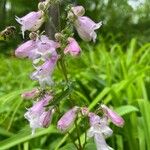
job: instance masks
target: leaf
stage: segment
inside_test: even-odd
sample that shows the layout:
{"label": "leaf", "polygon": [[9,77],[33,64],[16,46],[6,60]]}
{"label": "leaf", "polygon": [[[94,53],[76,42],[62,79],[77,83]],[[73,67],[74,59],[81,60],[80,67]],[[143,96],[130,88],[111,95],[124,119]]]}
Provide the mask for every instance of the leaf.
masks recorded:
{"label": "leaf", "polygon": [[76,150],[76,147],[73,145],[75,144],[69,143],[68,144],[58,150]]}
{"label": "leaf", "polygon": [[139,111],[137,107],[130,105],[125,105],[127,106],[122,106],[114,110],[118,113],[118,114],[122,116],[128,114],[132,112],[136,112]]}
{"label": "leaf", "polygon": [[93,143],[88,143],[85,145],[85,149],[83,150],[96,150],[96,145]]}
{"label": "leaf", "polygon": [[36,134],[32,136],[31,134],[31,130],[30,128],[26,128],[18,133],[19,134],[14,135],[7,139],[0,142],[0,150],[8,149],[12,147],[22,143],[38,137],[52,133],[57,133],[57,129],[55,128],[53,128],[55,127],[51,125],[49,128],[45,129],[40,129],[35,133]]}

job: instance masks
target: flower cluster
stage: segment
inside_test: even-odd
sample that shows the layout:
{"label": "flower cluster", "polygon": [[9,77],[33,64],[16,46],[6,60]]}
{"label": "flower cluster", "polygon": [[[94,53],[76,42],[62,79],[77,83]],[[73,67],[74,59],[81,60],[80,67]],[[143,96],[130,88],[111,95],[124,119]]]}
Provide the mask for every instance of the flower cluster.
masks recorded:
{"label": "flower cluster", "polygon": [[[65,55],[69,54],[72,56],[77,56],[81,53],[81,49],[79,45],[73,36],[73,30],[70,30],[74,27],[82,40],[87,41],[91,41],[95,42],[97,35],[95,31],[101,27],[102,22],[96,23],[86,16],[84,16],[86,10],[81,6],[70,7],[67,14],[67,23],[65,28],[61,31],[55,34],[55,40],[51,40],[48,36],[43,34],[45,32],[40,32],[40,28],[45,21],[46,21],[47,11],[50,5],[52,5],[52,1],[48,0],[43,1],[38,4],[38,11],[31,12],[23,17],[22,18],[16,17],[16,21],[21,25],[21,27],[23,38],[25,37],[25,31],[30,31],[29,40],[26,41],[17,48],[15,52],[15,55],[20,58],[27,58],[31,60],[34,67],[34,71],[30,74],[30,78],[37,81],[41,87],[35,88],[22,94],[22,98],[28,100],[30,99],[35,100],[32,107],[27,109],[27,111],[24,116],[29,122],[32,129],[32,135],[35,131],[35,129],[39,128],[48,127],[51,122],[52,118],[54,112],[56,112],[55,105],[50,105],[50,104],[55,98],[52,91],[53,84],[52,75],[57,63],[58,62],[63,63]],[[123,126],[124,122],[123,119],[114,112],[104,105],[101,106],[104,116],[100,117],[93,112],[89,112],[87,108],[82,108],[75,106],[63,115],[61,119],[58,122],[57,126],[60,131],[64,132],[68,131],[75,121],[79,113],[89,118],[90,129],[88,131],[88,136],[93,137],[97,146],[97,149],[106,150],[110,147],[105,143],[105,138],[111,136],[112,132],[108,125],[109,118],[115,125],[119,126]],[[66,79],[66,84],[68,87],[68,79]],[[51,91],[47,90],[50,86]]]}
{"label": "flower cluster", "polygon": [[122,117],[120,117],[117,113],[110,109],[105,105],[101,105],[103,116],[101,117],[94,113],[87,110],[89,109],[85,107],[81,108],[76,106],[71,109],[62,116],[57,125],[58,129],[64,132],[68,131],[72,126],[79,113],[80,112],[84,117],[88,117],[89,119],[90,128],[87,133],[88,137],[93,137],[96,144],[97,150],[109,150],[110,148],[107,144],[105,140],[107,138],[111,136],[113,132],[111,128],[109,126],[109,121],[110,119],[112,123],[119,127],[121,127],[124,125],[124,121]]}

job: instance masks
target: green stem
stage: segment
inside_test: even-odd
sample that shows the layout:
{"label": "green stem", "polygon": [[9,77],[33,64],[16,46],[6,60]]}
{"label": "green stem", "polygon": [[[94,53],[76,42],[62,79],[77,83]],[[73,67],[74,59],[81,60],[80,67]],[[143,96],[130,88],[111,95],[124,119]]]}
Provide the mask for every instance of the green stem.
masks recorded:
{"label": "green stem", "polygon": [[78,146],[75,142],[73,138],[72,139],[72,135],[68,132],[67,132],[70,137],[70,139],[71,139],[73,144],[74,144],[77,149],[78,150],[80,150]]}
{"label": "green stem", "polygon": [[[67,86],[69,81],[67,75],[67,70],[65,64],[63,60],[63,55],[61,59],[60,58],[60,63],[64,77],[67,84]],[[79,144],[79,150],[82,150],[82,145],[81,144],[79,131],[78,126],[76,121],[75,120],[75,125],[77,132],[77,136]],[[69,94],[70,98],[71,100],[71,97]]]}
{"label": "green stem", "polygon": [[82,145],[81,144],[79,131],[78,125],[75,119],[75,125],[77,132],[77,136],[79,144],[79,149],[82,150]]}

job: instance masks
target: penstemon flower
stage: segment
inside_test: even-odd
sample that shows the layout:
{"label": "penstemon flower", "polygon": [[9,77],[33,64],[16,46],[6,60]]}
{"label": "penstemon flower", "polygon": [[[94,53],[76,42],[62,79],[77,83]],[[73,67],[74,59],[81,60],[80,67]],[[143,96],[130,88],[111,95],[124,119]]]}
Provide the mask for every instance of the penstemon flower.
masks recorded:
{"label": "penstemon flower", "polygon": [[68,39],[68,44],[66,48],[64,50],[65,55],[66,53],[70,53],[72,56],[76,56],[80,54],[81,49],[79,45],[75,39],[70,37]]}
{"label": "penstemon flower", "polygon": [[114,124],[119,127],[122,127],[124,125],[124,121],[122,117],[120,116],[115,112],[110,109],[105,105],[101,105],[102,109],[104,113],[113,123]]}
{"label": "penstemon flower", "polygon": [[30,40],[26,42],[19,46],[15,51],[15,55],[20,58],[31,57],[29,58],[34,58],[38,57],[37,54],[37,46],[36,41],[32,40]]}
{"label": "penstemon flower", "polygon": [[102,24],[102,22],[96,23],[89,18],[85,16],[79,17],[81,16],[78,16],[74,23],[76,29],[78,33],[82,40],[83,39],[85,41],[89,41],[93,40],[93,42],[95,42],[97,35],[95,31],[96,30],[100,28]]}
{"label": "penstemon flower", "polygon": [[79,107],[76,106],[74,107],[64,114],[60,119],[57,124],[57,127],[60,131],[65,132],[69,130],[73,124],[76,118],[79,111]]}
{"label": "penstemon flower", "polygon": [[24,33],[26,30],[33,31],[37,31],[41,26],[44,22],[45,21],[44,16],[42,11],[35,12],[33,11],[21,18],[20,18],[16,16],[16,21],[20,24],[21,24],[22,27],[21,28],[23,37],[24,37]]}
{"label": "penstemon flower", "polygon": [[81,6],[75,6],[77,7],[72,7],[72,9],[71,9],[74,15],[75,15],[74,20],[74,25],[81,39],[83,39],[85,41],[89,41],[93,40],[93,42],[95,42],[97,35],[95,31],[96,30],[100,28],[102,24],[102,22],[96,23],[89,18],[90,17],[83,16],[85,12],[84,8]]}
{"label": "penstemon flower", "polygon": [[52,81],[51,76],[55,67],[58,57],[57,54],[53,56],[51,56],[51,58],[45,61],[44,64],[40,65],[42,66],[36,67],[35,66],[36,70],[36,71],[31,74],[31,79],[34,80],[38,80],[41,87],[42,88],[44,89],[46,86],[47,85],[52,85],[53,82]]}
{"label": "penstemon flower", "polygon": [[36,89],[31,89],[33,90],[29,91],[22,93],[21,97],[24,99],[28,100],[29,99],[33,99],[37,97],[39,93],[39,90],[35,88]]}
{"label": "penstemon flower", "polygon": [[44,95],[44,97],[34,104],[31,108],[27,109],[28,110],[25,114],[24,117],[30,122],[30,126],[32,129],[32,134],[34,134],[36,128],[39,128],[47,126],[47,124],[49,124],[51,119],[48,119],[47,121],[47,117],[51,118],[52,112],[51,112],[52,110],[45,111],[47,110],[45,110],[45,106],[48,105],[49,101],[51,101],[53,97],[50,95]]}
{"label": "penstemon flower", "polygon": [[94,140],[96,144],[97,150],[109,150],[110,148],[107,144],[105,140],[105,138],[106,138],[112,135],[113,131],[109,128],[107,118],[101,118],[97,115],[93,113],[89,113],[89,118],[91,127],[90,128],[88,131],[87,135],[89,136],[87,137],[94,137]]}

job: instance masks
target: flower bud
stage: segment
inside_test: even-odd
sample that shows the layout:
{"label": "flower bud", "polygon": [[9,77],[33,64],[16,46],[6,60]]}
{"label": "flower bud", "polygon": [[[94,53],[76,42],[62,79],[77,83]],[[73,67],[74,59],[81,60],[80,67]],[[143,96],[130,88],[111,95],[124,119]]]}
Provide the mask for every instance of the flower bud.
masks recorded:
{"label": "flower bud", "polygon": [[80,108],[76,106],[74,107],[64,114],[60,119],[57,124],[57,128],[61,130],[62,132],[66,132],[73,124],[77,116],[79,109]]}
{"label": "flower bud", "polygon": [[55,35],[55,39],[58,41],[60,41],[63,37],[64,36],[60,33],[56,33]]}
{"label": "flower bud", "polygon": [[36,32],[31,32],[29,35],[29,37],[30,39],[35,41],[37,39],[38,35]]}
{"label": "flower bud", "polygon": [[21,97],[24,99],[29,100],[30,99],[34,99],[37,95],[38,97],[39,91],[38,89],[33,89],[33,90],[22,93]]}
{"label": "flower bud", "polygon": [[43,2],[39,2],[38,5],[38,9],[44,11],[45,9],[45,3]]}
{"label": "flower bud", "polygon": [[106,106],[105,105],[101,105],[102,109],[104,113],[112,122],[114,124],[119,127],[122,127],[124,125],[124,121],[122,117],[120,116],[115,112],[110,109]]}
{"label": "flower bud", "polygon": [[68,40],[68,44],[64,50],[65,55],[66,54],[69,53],[73,56],[76,56],[80,54],[81,50],[80,46],[79,45],[75,39],[71,37],[70,37],[66,40]]}
{"label": "flower bud", "polygon": [[83,6],[75,6],[77,7],[72,7],[71,9],[76,16],[83,16],[85,14],[85,10]]}
{"label": "flower bud", "polygon": [[81,114],[84,116],[88,116],[89,112],[88,108],[86,107],[82,107],[81,110]]}
{"label": "flower bud", "polygon": [[69,12],[67,16],[68,19],[72,21],[75,19],[75,15],[71,12]]}

